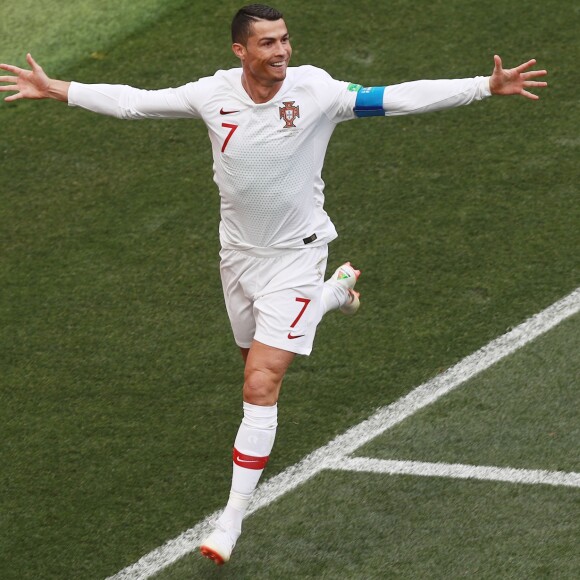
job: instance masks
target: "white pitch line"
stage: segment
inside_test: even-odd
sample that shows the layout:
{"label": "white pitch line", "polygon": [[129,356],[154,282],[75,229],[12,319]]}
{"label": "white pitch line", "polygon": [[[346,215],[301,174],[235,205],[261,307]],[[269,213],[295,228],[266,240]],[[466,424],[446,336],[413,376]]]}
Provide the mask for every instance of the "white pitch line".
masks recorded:
{"label": "white pitch line", "polygon": [[[261,484],[257,489],[247,514],[247,516],[266,506],[308,480],[324,469],[334,467],[338,460],[347,456],[363,445],[478,374],[580,311],[580,287],[572,293],[488,344],[446,371],[418,387],[391,405],[380,408],[370,417],[305,457],[299,462]],[[221,512],[215,512],[190,529],[147,554],[135,563],[122,570],[108,580],[133,580],[149,578],[198,548]]]}
{"label": "white pitch line", "polygon": [[580,488],[580,473],[569,472],[505,468],[493,466],[480,466],[461,464],[435,463],[413,461],[385,460],[362,457],[344,458],[330,469],[341,471],[350,471],[370,473],[439,477],[527,484],[540,484]]}

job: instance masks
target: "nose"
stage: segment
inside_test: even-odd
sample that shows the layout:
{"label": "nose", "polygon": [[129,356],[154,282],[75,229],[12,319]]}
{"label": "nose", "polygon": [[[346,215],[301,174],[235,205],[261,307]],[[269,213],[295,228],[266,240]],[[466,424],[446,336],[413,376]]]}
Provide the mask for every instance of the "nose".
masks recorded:
{"label": "nose", "polygon": [[290,55],[291,47],[290,49],[290,44],[287,42],[277,41],[275,49],[276,55],[286,57],[289,53]]}

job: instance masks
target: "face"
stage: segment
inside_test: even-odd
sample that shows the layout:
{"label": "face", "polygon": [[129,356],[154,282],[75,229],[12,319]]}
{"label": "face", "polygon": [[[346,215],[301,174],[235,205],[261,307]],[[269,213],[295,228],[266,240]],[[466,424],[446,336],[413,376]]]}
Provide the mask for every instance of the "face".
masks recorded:
{"label": "face", "polygon": [[275,21],[261,20],[252,23],[251,33],[248,39],[246,46],[236,43],[233,46],[234,53],[241,59],[244,74],[249,81],[258,83],[265,86],[273,86],[283,81],[286,76],[286,71],[292,52],[288,32],[283,19]]}

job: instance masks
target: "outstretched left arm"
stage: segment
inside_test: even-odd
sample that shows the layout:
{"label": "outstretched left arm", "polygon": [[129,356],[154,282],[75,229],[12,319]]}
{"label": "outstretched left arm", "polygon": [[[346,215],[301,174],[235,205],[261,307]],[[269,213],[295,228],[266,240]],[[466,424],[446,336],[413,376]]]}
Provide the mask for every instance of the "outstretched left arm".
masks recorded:
{"label": "outstretched left arm", "polygon": [[547,83],[534,80],[547,74],[546,70],[527,70],[537,62],[533,59],[511,69],[503,69],[500,57],[494,56],[495,66],[491,76],[461,79],[429,80],[412,81],[383,87],[367,87],[358,91],[354,111],[357,117],[376,116],[393,116],[432,112],[466,105],[493,95],[521,95],[527,98],[537,100],[538,96],[528,91],[528,89],[546,87]]}

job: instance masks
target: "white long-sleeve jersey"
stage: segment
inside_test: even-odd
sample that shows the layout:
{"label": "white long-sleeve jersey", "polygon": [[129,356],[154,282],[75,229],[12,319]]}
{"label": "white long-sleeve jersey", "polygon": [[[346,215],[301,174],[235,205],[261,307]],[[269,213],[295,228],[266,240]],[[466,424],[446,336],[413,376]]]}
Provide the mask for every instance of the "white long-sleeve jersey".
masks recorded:
{"label": "white long-sleeve jersey", "polygon": [[[69,91],[69,105],[124,119],[162,118],[193,118],[203,120],[207,127],[212,147],[214,176],[221,198],[220,242],[224,248],[250,251],[258,255],[274,255],[280,251],[327,243],[338,235],[324,208],[324,183],[321,176],[324,159],[330,137],[339,122],[356,118],[355,105],[360,85],[335,80],[324,71],[312,66],[289,67],[285,81],[273,100],[256,105],[241,84],[242,68],[226,70],[180,87],[149,91],[121,85],[88,85],[72,82]],[[386,87],[382,97],[384,114],[388,116],[427,112],[465,105],[490,95],[488,77],[478,77],[470,79],[416,81]]]}

